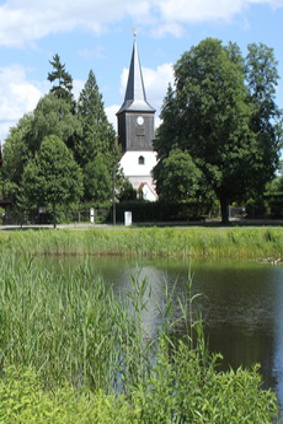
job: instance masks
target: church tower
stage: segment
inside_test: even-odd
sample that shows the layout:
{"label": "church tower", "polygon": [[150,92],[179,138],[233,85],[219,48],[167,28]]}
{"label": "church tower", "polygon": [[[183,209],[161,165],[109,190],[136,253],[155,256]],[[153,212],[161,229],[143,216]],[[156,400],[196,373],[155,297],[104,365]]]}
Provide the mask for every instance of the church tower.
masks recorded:
{"label": "church tower", "polygon": [[127,86],[124,101],[121,107],[117,113],[118,125],[118,142],[122,149],[123,156],[120,162],[121,167],[125,175],[133,185],[134,189],[143,194],[144,199],[153,201],[157,199],[153,182],[152,183],[151,171],[156,164],[156,154],[153,150],[154,126],[154,119],[155,111],[148,102],[146,97],[141,66],[139,56],[136,38],[135,37],[130,65]]}

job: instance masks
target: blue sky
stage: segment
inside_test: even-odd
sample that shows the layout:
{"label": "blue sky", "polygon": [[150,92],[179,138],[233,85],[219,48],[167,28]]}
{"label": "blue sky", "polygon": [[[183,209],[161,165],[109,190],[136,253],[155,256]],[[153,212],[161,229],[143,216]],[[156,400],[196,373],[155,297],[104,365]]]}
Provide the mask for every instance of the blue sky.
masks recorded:
{"label": "blue sky", "polygon": [[[222,40],[225,44],[231,41],[239,45],[245,56],[248,43],[261,42],[274,49],[276,59],[279,61],[279,73],[283,79],[283,0],[107,0],[0,0],[0,137],[3,142],[9,131],[25,113],[32,111],[40,98],[49,91],[50,86],[47,80],[47,73],[52,69],[49,63],[54,54],[58,53],[67,70],[73,77],[75,94],[79,93],[85,82],[91,68],[94,72],[102,95],[109,120],[116,125],[115,114],[122,103],[133,44],[132,28],[136,28],[139,51],[144,74],[145,85],[148,100],[157,110],[156,124],[158,125],[158,114],[169,82],[173,80],[172,65],[179,59],[183,52],[207,37],[214,37]],[[277,91],[277,103],[283,109],[283,82],[281,79]]]}

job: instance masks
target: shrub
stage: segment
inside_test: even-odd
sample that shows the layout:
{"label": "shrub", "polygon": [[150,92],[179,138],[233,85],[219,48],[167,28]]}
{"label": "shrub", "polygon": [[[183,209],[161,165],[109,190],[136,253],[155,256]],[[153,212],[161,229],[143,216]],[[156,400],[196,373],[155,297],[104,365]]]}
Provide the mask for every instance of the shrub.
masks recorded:
{"label": "shrub", "polygon": [[277,414],[277,409],[275,395],[269,391],[261,391],[261,380],[256,366],[251,370],[238,369],[238,371],[220,372],[216,369],[220,355],[213,355],[204,362],[202,354],[197,350],[192,350],[181,340],[172,352],[164,338],[156,362],[147,380],[132,387],[131,393],[127,397],[121,394],[107,395],[100,389],[93,393],[86,388],[76,390],[67,383],[51,391],[44,390],[36,373],[32,368],[22,368],[8,367],[0,384],[0,423],[11,424],[76,424],[96,423],[101,424],[192,424],[237,424],[245,422],[251,424],[270,424]]}
{"label": "shrub", "polygon": [[273,392],[260,390],[262,382],[256,366],[250,370],[239,369],[235,371],[221,372],[217,371],[217,362],[221,359],[221,355],[213,355],[205,359],[198,349],[190,349],[183,341],[179,341],[175,349],[169,355],[166,348],[160,351],[149,381],[134,392],[133,396],[140,410],[140,423],[163,424],[180,423],[184,424],[188,423],[202,424],[206,423],[215,424],[235,424],[244,423],[264,424],[270,423],[277,413],[276,398]]}
{"label": "shrub", "polygon": [[67,384],[52,391],[44,391],[39,379],[35,372],[32,368],[20,368],[10,367],[5,370],[5,375],[0,384],[0,423],[11,424],[85,424],[89,423],[96,424],[135,424],[135,414],[123,397],[107,396],[101,391],[97,391],[95,394],[87,390],[75,391],[75,389]]}

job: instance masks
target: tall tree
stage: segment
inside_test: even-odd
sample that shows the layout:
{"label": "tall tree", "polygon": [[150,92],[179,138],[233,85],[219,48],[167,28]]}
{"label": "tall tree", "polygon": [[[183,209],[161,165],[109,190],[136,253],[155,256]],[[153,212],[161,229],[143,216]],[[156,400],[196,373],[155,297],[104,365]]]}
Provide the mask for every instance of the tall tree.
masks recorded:
{"label": "tall tree", "polygon": [[62,64],[59,54],[55,54],[49,63],[53,66],[53,71],[48,73],[48,80],[52,83],[57,83],[51,88],[50,92],[55,94],[58,98],[66,100],[73,102],[73,96],[72,92],[73,86],[73,80],[70,74],[65,70],[65,64]]}
{"label": "tall tree", "polygon": [[25,139],[31,128],[33,118],[32,114],[26,114],[19,120],[16,126],[11,129],[7,138],[5,142],[3,151],[5,159],[3,163],[3,175],[16,183],[20,182],[24,166],[30,157],[27,144],[26,145]]}
{"label": "tall tree", "polygon": [[82,194],[83,188],[81,170],[74,160],[72,152],[68,149],[64,142],[57,136],[52,135],[45,138],[41,144],[40,148],[33,159],[29,162],[25,168],[22,182],[26,195],[30,202],[30,204],[34,204],[49,207],[53,215],[54,228],[56,225],[56,216],[59,205],[66,205],[72,202],[78,202]]}
{"label": "tall tree", "polygon": [[23,189],[22,181],[24,170],[27,164],[36,154],[39,151],[41,144],[45,137],[53,135],[59,137],[67,146],[72,148],[74,144],[74,140],[80,133],[80,121],[72,113],[70,103],[55,96],[55,94],[50,93],[42,98],[33,112],[21,118],[16,126],[12,128],[6,140],[4,147],[4,154],[5,158],[2,169],[4,184],[3,190],[6,197],[12,200],[15,208],[22,207]]}
{"label": "tall tree", "polygon": [[81,136],[76,139],[75,151],[76,159],[83,169],[85,186],[85,202],[94,202],[97,204],[104,204],[109,197],[109,191],[112,187],[113,170],[118,169],[119,153],[116,143],[116,136],[112,125],[109,123],[105,112],[103,100],[93,70],[89,72],[88,78],[84,87],[80,94],[78,102],[78,117],[81,123],[82,131]]}
{"label": "tall tree", "polygon": [[88,78],[83,89],[80,94],[78,102],[78,116],[82,124],[82,136],[76,148],[77,157],[81,164],[85,165],[88,161],[93,160],[98,153],[102,153],[107,158],[106,162],[112,162],[117,160],[117,148],[115,142],[115,132],[112,125],[109,123],[105,112],[103,100],[97,84],[95,76],[92,70],[89,73]]}
{"label": "tall tree", "polygon": [[[197,46],[184,53],[175,66],[176,87],[173,105],[169,112],[171,121],[178,126],[174,142],[183,150],[188,150],[196,166],[201,169],[207,180],[215,192],[220,202],[223,223],[228,221],[228,204],[233,201],[242,200],[255,189],[256,185],[257,174],[263,165],[262,146],[258,134],[250,123],[254,110],[254,102],[250,100],[249,90],[246,85],[244,61],[236,44],[230,44],[225,47],[219,40],[211,39],[205,39]],[[265,137],[265,142],[272,153],[269,159],[274,165],[279,153],[280,142],[274,143],[270,137]],[[261,178],[261,185],[271,177],[274,169],[272,164]],[[162,134],[165,125],[165,121],[159,131],[165,143],[167,130]],[[268,160],[267,154],[263,156]]]}
{"label": "tall tree", "polygon": [[165,200],[175,202],[188,199],[189,198],[196,199],[200,193],[202,182],[202,174],[199,168],[196,167],[190,155],[187,151],[183,151],[178,148],[173,148],[168,157],[161,161],[162,165],[160,169],[156,167],[155,172],[160,172],[157,178],[157,190],[160,200]]}
{"label": "tall tree", "polygon": [[99,153],[94,159],[88,162],[85,166],[83,170],[84,182],[84,201],[91,206],[105,207],[109,206],[112,198],[113,192],[112,188],[113,184],[113,180],[112,176],[107,168],[103,155]]}
{"label": "tall tree", "polygon": [[258,166],[256,170],[255,188],[260,189],[275,171],[278,167],[279,163],[279,157],[278,152],[281,146],[282,130],[282,111],[280,111],[275,101],[276,95],[276,87],[278,83],[279,76],[277,68],[278,64],[274,56],[274,50],[261,43],[259,44],[253,44],[248,45],[248,53],[245,63],[246,80],[249,91],[249,102],[251,106],[251,117],[250,126],[257,139],[257,148]]}
{"label": "tall tree", "polygon": [[180,132],[180,126],[178,121],[179,115],[179,110],[178,105],[176,99],[176,93],[173,89],[172,85],[169,84],[165,98],[162,105],[160,117],[162,121],[162,125],[158,128],[156,137],[153,142],[154,144],[154,148],[157,152],[159,160],[165,159],[169,156],[170,152],[174,147],[178,145]]}
{"label": "tall tree", "polygon": [[4,197],[11,199],[14,205],[18,205],[17,204],[21,195],[20,185],[24,168],[31,156],[26,140],[27,134],[31,131],[31,127],[33,118],[32,114],[27,114],[20,119],[16,126],[12,128],[4,144],[3,155],[5,159],[3,162],[2,172],[4,185],[3,190]]}
{"label": "tall tree", "polygon": [[58,98],[54,93],[50,93],[40,99],[33,113],[33,118],[30,131],[27,135],[27,144],[29,145],[29,149],[33,152],[37,151],[44,137],[51,135],[55,135],[62,139],[66,144],[66,145],[72,149],[74,148],[75,140],[81,133],[81,124],[77,116],[73,114],[71,103],[62,98]]}

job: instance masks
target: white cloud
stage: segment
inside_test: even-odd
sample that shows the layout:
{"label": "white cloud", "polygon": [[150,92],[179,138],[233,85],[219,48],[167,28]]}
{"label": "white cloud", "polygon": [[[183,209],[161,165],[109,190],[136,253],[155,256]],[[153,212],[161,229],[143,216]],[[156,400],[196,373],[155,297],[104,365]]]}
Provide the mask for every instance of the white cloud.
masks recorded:
{"label": "white cloud", "polygon": [[36,106],[38,101],[43,94],[44,86],[44,82],[40,88],[40,84],[28,81],[26,72],[24,68],[18,65],[11,65],[13,66],[0,68],[0,96],[1,100],[0,105],[0,132],[2,140],[6,137],[9,128],[15,124],[24,114],[32,111]]}
{"label": "white cloud", "polygon": [[173,72],[173,68],[172,64],[168,63],[158,66],[155,70],[147,68],[143,68],[144,83],[148,100],[151,105],[156,108],[158,113],[163,101],[166,94],[169,83],[173,84],[174,79]]}
{"label": "white cloud", "polygon": [[96,46],[92,49],[86,49],[86,48],[79,51],[79,55],[82,57],[86,58],[93,57],[97,59],[103,59],[106,57],[105,52],[105,48],[102,46]]}
{"label": "white cloud", "polygon": [[166,34],[172,35],[178,38],[180,38],[184,33],[184,29],[182,25],[178,23],[174,22],[169,22],[171,23],[163,23],[158,25],[151,30],[151,35],[156,38],[160,38],[162,37]]}
{"label": "white cloud", "polygon": [[183,0],[178,0],[178,3],[174,0],[157,0],[162,18],[166,22],[171,22],[194,23],[219,20],[229,21],[233,16],[242,12],[252,4],[266,4],[272,7],[283,7],[283,0],[197,0],[193,1]]}
{"label": "white cloud", "polygon": [[111,105],[113,106],[106,107],[105,110],[108,120],[113,126],[116,132],[117,132],[117,119],[116,114],[119,109],[121,105]]}
{"label": "white cloud", "polygon": [[85,82],[87,81],[76,79],[74,79],[73,82],[73,93],[76,100],[78,100],[80,94],[85,85]]}
{"label": "white cloud", "polygon": [[[25,68],[19,65],[15,64],[10,66],[0,68],[0,139],[4,140],[9,133],[9,129],[17,124],[18,120],[24,116],[24,114],[31,112],[35,109],[40,98],[48,92],[50,88],[50,84],[46,81],[41,82],[28,80],[28,74]],[[76,99],[77,99],[85,83],[83,80],[74,79],[73,84],[73,92]]]}
{"label": "white cloud", "polygon": [[106,30],[107,25],[120,21],[126,17],[130,17],[137,25],[149,27],[153,35],[158,36],[168,33],[179,37],[183,30],[182,25],[186,24],[219,20],[228,21],[234,16],[242,12],[253,4],[266,4],[273,8],[283,7],[283,0],[157,0],[123,0],[83,0],[55,0],[8,0],[0,6],[0,46],[19,46],[33,43],[37,40],[50,34],[63,33],[79,28],[98,34]]}

